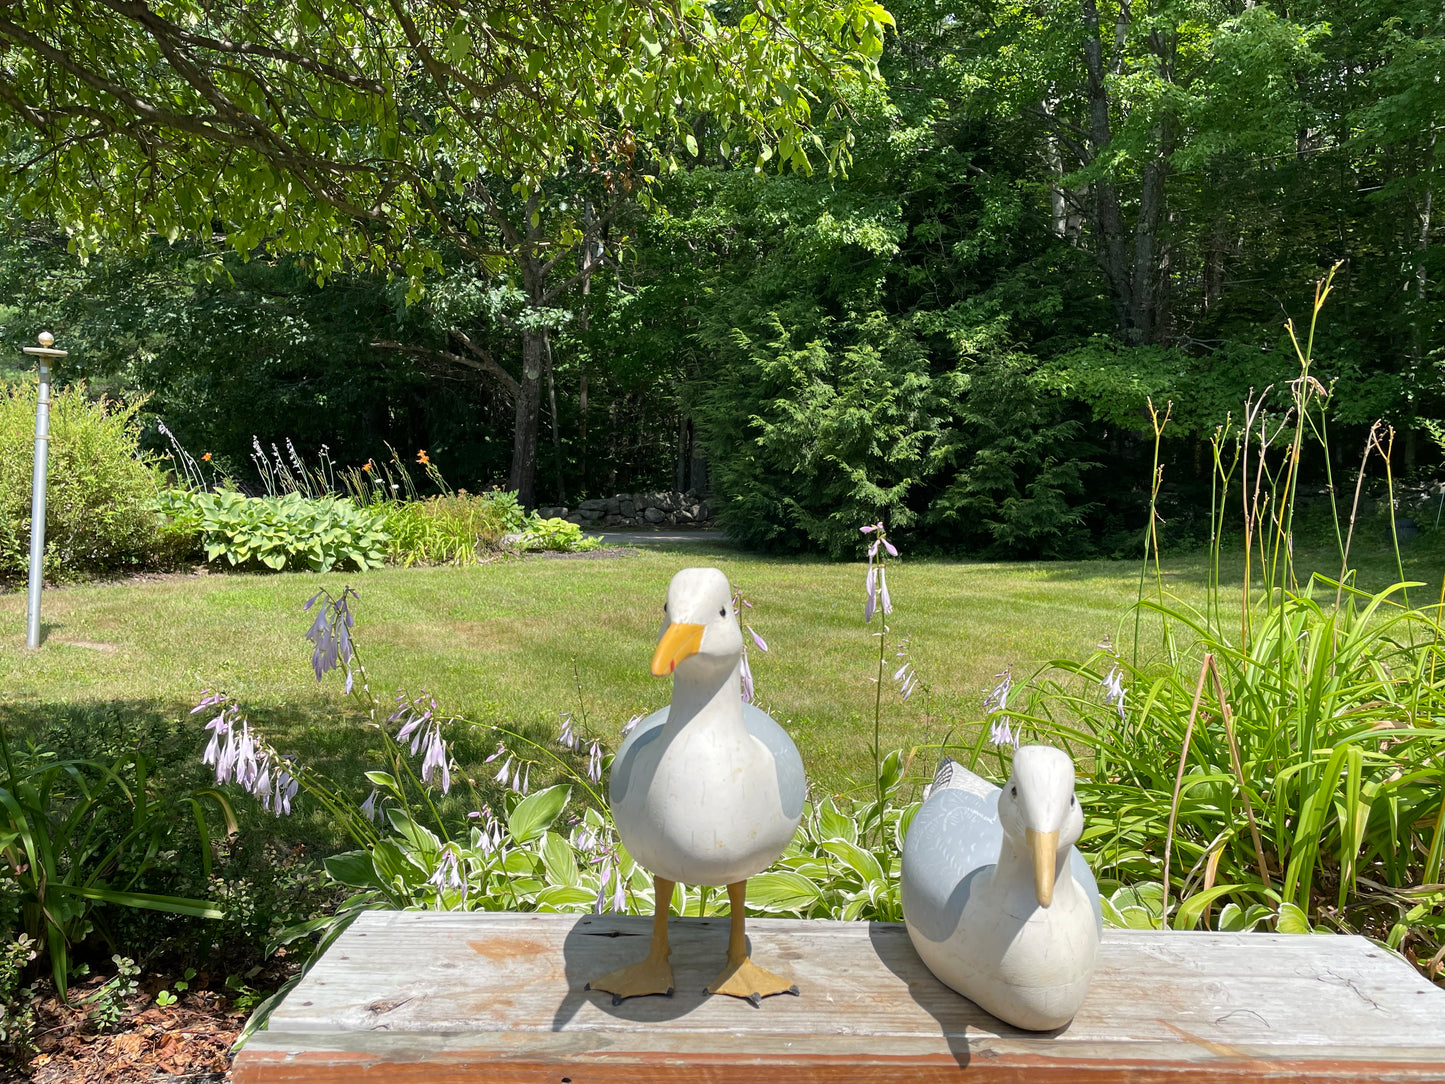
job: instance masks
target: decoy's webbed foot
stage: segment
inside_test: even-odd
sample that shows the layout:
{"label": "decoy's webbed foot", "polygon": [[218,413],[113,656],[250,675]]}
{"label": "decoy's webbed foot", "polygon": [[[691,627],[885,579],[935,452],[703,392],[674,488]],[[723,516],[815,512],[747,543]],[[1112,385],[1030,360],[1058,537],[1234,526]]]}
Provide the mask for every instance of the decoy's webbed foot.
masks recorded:
{"label": "decoy's webbed foot", "polygon": [[588,983],[586,989],[612,993],[614,1006],[626,998],[656,994],[671,996],[674,990],[671,968],[666,956],[660,957],[650,955],[640,962],[618,969]]}
{"label": "decoy's webbed foot", "polygon": [[800,990],[791,981],[756,965],[745,956],[739,963],[730,962],[707,989],[710,994],[725,994],[745,999],[757,1006],[764,997],[787,993],[797,996]]}

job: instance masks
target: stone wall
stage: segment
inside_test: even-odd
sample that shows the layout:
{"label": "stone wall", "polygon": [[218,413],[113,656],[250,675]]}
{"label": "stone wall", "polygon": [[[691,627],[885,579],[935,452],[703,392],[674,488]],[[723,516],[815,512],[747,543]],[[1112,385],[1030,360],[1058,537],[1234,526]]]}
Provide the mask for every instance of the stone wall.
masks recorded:
{"label": "stone wall", "polygon": [[610,527],[701,527],[711,525],[713,514],[707,502],[693,495],[684,493],[654,492],[642,494],[622,494],[609,498],[600,498],[583,501],[575,510],[564,507],[538,508],[538,514],[545,518],[559,517],[591,529]]}

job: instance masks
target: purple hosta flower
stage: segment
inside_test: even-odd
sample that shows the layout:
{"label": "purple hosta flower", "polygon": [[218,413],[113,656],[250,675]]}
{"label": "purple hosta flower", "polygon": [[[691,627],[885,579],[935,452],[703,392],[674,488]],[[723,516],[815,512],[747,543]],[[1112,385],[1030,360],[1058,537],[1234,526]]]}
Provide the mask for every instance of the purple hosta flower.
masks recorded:
{"label": "purple hosta flower", "polygon": [[1003,716],[991,723],[990,732],[990,741],[997,746],[1011,745],[1017,751],[1020,744],[1018,736],[1011,728],[1008,716]]}
{"label": "purple hosta flower", "polygon": [[417,755],[420,750],[423,757],[421,776],[424,783],[439,785],[444,794],[449,792],[450,782],[449,757],[447,746],[440,732],[441,721],[436,717],[436,701],[424,694],[414,700],[402,702],[400,708],[389,717],[388,722],[403,721],[395,739],[400,745],[409,742],[410,755]]}
{"label": "purple hosta flower", "polygon": [[865,623],[871,622],[872,616],[880,608],[885,616],[892,613],[891,598],[887,587],[885,561],[878,555],[881,546],[889,556],[898,557],[898,550],[887,540],[882,521],[860,528],[861,532],[867,534],[877,533],[877,537],[868,548],[868,569],[865,581],[866,596],[865,607]]}
{"label": "purple hosta flower", "polygon": [[639,714],[633,716],[623,727],[621,733],[625,735],[631,732],[636,726],[645,716]]}
{"label": "purple hosta flower", "polygon": [[[616,912],[624,912],[626,903],[625,896],[626,885],[621,869],[611,848],[605,848],[599,858],[594,860],[602,864],[598,882],[598,891],[594,901],[594,913],[603,913],[604,909]],[[609,878],[613,884],[609,899],[608,888]]]}
{"label": "purple hosta flower", "polygon": [[205,725],[212,735],[202,756],[203,764],[214,768],[217,784],[236,782],[258,799],[266,810],[278,816],[291,813],[291,801],[299,791],[299,784],[290,770],[290,762],[279,759],[269,747],[257,742],[250,732],[249,724],[236,705],[209,693],[201,708],[224,704],[221,711]]}
{"label": "purple hosta flower", "polygon": [[[222,711],[206,724],[205,729],[211,732],[211,737],[203,754],[203,764],[216,769],[218,782],[224,781],[222,775],[229,777],[230,762],[223,769],[222,762],[226,750],[234,748],[228,739],[231,729],[231,720],[227,716],[233,716],[239,710],[233,705],[227,705]],[[220,699],[216,697],[209,697],[192,711],[192,715],[205,707],[214,706]]]}
{"label": "purple hosta flower", "polygon": [[578,748],[580,740],[573,731],[573,721],[569,712],[562,716],[562,724],[558,739],[560,745],[570,750],[574,750]]}
{"label": "purple hosta flower", "polygon": [[357,594],[348,585],[336,599],[323,589],[306,602],[304,610],[309,612],[318,600],[322,600],[312,624],[304,636],[314,644],[312,663],[317,680],[321,680],[325,673],[342,665],[346,668],[346,692],[350,694],[354,676],[350,665],[354,656],[350,631],[353,624],[347,601],[348,597],[357,598]]}
{"label": "purple hosta flower", "polygon": [[378,806],[379,791],[374,787],[368,797],[361,805],[360,812],[370,821],[376,823],[382,823],[384,813]]}
{"label": "purple hosta flower", "polygon": [[[748,646],[744,643],[740,663],[741,698],[744,703],[754,702],[755,685],[748,657]],[[752,609],[752,605],[743,595],[740,587],[734,583],[733,588],[732,608],[735,616],[740,616],[743,608]],[[769,651],[767,643],[750,624],[742,624],[759,650],[765,653]]]}
{"label": "purple hosta flower", "polygon": [[1121,721],[1125,720],[1125,702],[1126,690],[1123,684],[1123,674],[1117,660],[1107,675],[1099,682],[1106,689],[1104,700],[1105,706],[1115,706]]}
{"label": "purple hosta flower", "polygon": [[[903,700],[907,700],[915,690],[919,682],[919,676],[911,661],[904,661],[893,676],[893,680],[899,684],[899,692]],[[906,640],[904,650],[900,650],[896,657],[902,657],[906,655]]]}
{"label": "purple hosta flower", "polygon": [[531,763],[527,762],[525,770],[525,774],[520,770],[513,775],[512,788],[515,792],[524,796],[528,793],[530,784],[530,771]]}
{"label": "purple hosta flower", "polygon": [[468,885],[455,852],[449,848],[442,852],[436,870],[427,882],[435,888],[439,898],[446,889],[459,890],[461,894],[461,902],[465,905],[468,889]]}
{"label": "purple hosta flower", "polygon": [[439,785],[444,794],[449,792],[450,785],[449,756],[446,745],[440,734],[440,726],[434,720],[426,743],[421,774],[424,783],[433,784],[440,772]]}
{"label": "purple hosta flower", "polygon": [[991,723],[990,734],[990,741],[999,746],[1009,744],[1016,750],[1020,745],[1018,736],[1011,727],[1009,716],[1005,714],[1012,685],[1011,670],[1007,670],[995,676],[1001,679],[984,700],[983,708],[987,714],[996,716]]}
{"label": "purple hosta flower", "polygon": [[285,767],[278,765],[269,792],[261,794],[262,807],[276,816],[289,815],[291,811],[291,803],[299,789],[299,783]]}
{"label": "purple hosta flower", "polygon": [[209,690],[203,690],[203,699],[194,707],[190,710],[189,714],[197,714],[209,708],[226,702],[226,698],[223,694],[217,693],[213,693]]}
{"label": "purple hosta flower", "polygon": [[491,763],[506,752],[505,746],[500,741],[497,747],[493,754],[484,759],[484,763]]}
{"label": "purple hosta flower", "polygon": [[495,816],[490,806],[484,804],[481,810],[469,813],[467,818],[482,822],[477,827],[473,845],[485,856],[501,850],[504,839],[504,831],[502,825]]}
{"label": "purple hosta flower", "polygon": [[494,778],[505,787],[509,784],[511,777],[514,757],[510,754]]}
{"label": "purple hosta flower", "polygon": [[410,751],[412,755],[416,754],[427,734],[426,724],[435,721],[431,711],[413,712],[407,716],[397,735],[397,743],[405,743],[410,738]]}
{"label": "purple hosta flower", "polygon": [[600,742],[593,741],[589,748],[587,774],[588,778],[594,783],[601,783],[603,753]]}
{"label": "purple hosta flower", "polygon": [[[231,761],[233,768],[233,778],[243,786],[255,792],[255,786],[261,778],[262,763],[258,756],[258,749],[250,733],[248,720],[242,719],[239,737],[236,741],[236,752]],[[232,735],[236,733],[233,726]]]}

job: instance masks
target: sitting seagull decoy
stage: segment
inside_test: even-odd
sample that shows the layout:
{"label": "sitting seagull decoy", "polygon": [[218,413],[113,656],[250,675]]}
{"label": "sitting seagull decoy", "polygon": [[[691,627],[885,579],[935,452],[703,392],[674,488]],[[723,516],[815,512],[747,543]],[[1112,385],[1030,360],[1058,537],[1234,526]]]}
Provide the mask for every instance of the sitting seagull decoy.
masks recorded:
{"label": "sitting seagull decoy", "polygon": [[1033,745],[1017,749],[1010,779],[1002,790],[945,757],[929,794],[907,830],[901,865],[902,908],[909,936],[920,957],[937,978],[1005,1022],[1028,1030],[1049,1030],[1068,1024],[1081,1005],[1096,963],[1102,919],[1097,883],[1082,856],[1073,846],[1083,831],[1083,817],[1074,793],[1075,772],[1069,755],[1053,747]]}
{"label": "sitting seagull decoy", "polygon": [[806,787],[801,759],[789,735],[764,712],[742,701],[740,671],[743,643],[727,577],[715,568],[692,568],[679,571],[669,584],[664,623],[651,665],[653,676],[674,676],[671,704],[640,721],[622,744],[612,764],[609,797],[619,836],[637,862],[654,874],[656,906],[651,947],[646,959],[591,981],[587,988],[613,993],[614,1005],[626,997],[674,992],[666,921],[675,882],[727,886],[731,916],[727,964],[707,990],[759,1002],[763,996],[799,992],[791,982],[752,963],[745,948],[744,909],[746,880],[771,865],[789,844],[801,819]]}

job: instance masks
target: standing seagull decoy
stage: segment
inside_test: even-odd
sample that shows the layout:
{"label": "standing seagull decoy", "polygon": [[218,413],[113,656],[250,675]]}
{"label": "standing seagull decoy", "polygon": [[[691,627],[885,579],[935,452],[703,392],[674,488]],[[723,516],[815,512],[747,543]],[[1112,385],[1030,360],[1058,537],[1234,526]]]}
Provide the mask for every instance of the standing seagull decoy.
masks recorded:
{"label": "standing seagull decoy", "polygon": [[669,584],[663,629],[650,666],[653,676],[674,676],[671,704],[641,720],[622,744],[612,764],[609,797],[616,827],[631,856],[654,874],[656,907],[651,948],[646,959],[591,981],[587,988],[613,993],[614,1005],[626,997],[673,993],[666,920],[675,882],[727,886],[731,917],[727,964],[707,990],[748,999],[757,1005],[763,996],[799,992],[790,981],[753,964],[748,957],[744,927],[745,880],[772,865],[790,842],[801,818],[806,784],[801,759],[790,737],[767,714],[741,700],[742,633],[731,606],[730,582],[718,569],[696,568],[680,570]]}
{"label": "standing seagull decoy", "polygon": [[901,866],[902,909],[909,936],[920,957],[938,979],[1002,1020],[1022,1029],[1049,1030],[1068,1024],[1082,1003],[1097,957],[1102,918],[1097,883],[1074,844],[1083,832],[1083,817],[1074,793],[1075,772],[1068,754],[1052,747],[1033,745],[1017,749],[1009,782],[1000,790],[948,758],[941,764],[930,793],[907,830]]}

